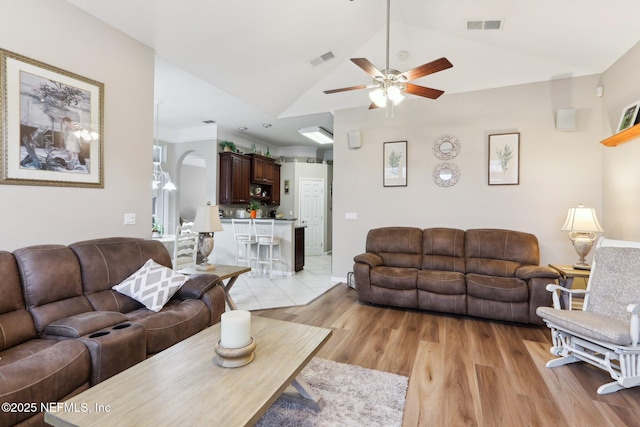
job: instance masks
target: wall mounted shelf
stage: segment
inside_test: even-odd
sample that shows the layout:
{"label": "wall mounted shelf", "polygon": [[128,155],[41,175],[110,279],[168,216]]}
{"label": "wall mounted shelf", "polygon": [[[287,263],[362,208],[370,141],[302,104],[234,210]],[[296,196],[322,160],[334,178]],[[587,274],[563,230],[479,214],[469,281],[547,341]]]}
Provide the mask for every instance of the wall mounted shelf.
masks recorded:
{"label": "wall mounted shelf", "polygon": [[601,144],[611,147],[627,142],[635,138],[640,137],[640,124],[637,124],[608,138],[602,141],[601,140]]}

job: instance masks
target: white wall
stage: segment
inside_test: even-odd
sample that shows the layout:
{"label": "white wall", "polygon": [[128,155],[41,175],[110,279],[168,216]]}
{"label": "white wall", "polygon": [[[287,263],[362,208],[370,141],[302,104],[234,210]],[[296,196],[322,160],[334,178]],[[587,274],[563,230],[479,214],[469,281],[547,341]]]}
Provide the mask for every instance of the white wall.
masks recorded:
{"label": "white wall", "polygon": [[[206,198],[207,178],[207,167],[202,167],[183,164],[181,168],[180,177],[181,186],[179,188],[180,195],[179,198],[179,216],[193,222],[198,208],[207,202]],[[215,204],[215,199],[210,201]]]}
{"label": "white wall", "polygon": [[[640,139],[636,139],[614,147],[605,147],[603,159],[603,191],[604,219],[603,226],[606,236],[616,239],[640,241],[640,170],[639,166],[640,154]],[[604,131],[603,138],[611,136],[615,131],[624,107],[640,99],[640,81],[637,74],[640,69],[640,42],[605,72],[603,77],[606,111],[604,118]]]}
{"label": "white wall", "polygon": [[[445,95],[436,101],[410,97],[396,109],[395,119],[385,119],[383,109],[369,111],[366,107],[335,112],[334,126],[334,199],[332,276],[343,279],[352,268],[354,255],[364,252],[367,231],[372,228],[387,226],[478,228],[504,228],[534,233],[538,238],[541,250],[541,263],[574,263],[578,258],[565,232],[560,231],[568,209],[581,203],[594,208],[602,219],[602,146],[599,142],[602,132],[602,100],[594,96],[599,76],[589,76],[461,94]],[[520,151],[520,184],[513,186],[487,186],[487,147],[489,133],[521,132]],[[432,154],[433,141],[443,134],[452,134],[461,140],[461,153],[452,161],[460,167],[460,181],[454,187],[440,188],[432,179],[433,170],[441,161]],[[383,142],[408,140],[408,187],[382,187]],[[577,109],[577,130],[561,133],[555,129],[555,111],[566,106]],[[360,149],[347,149],[347,132],[351,130],[361,130],[363,143]],[[344,220],[347,212],[357,213],[358,220]]]}
{"label": "white wall", "polygon": [[[90,189],[57,187],[0,185],[0,250],[12,250],[29,245],[47,243],[66,244],[85,239],[109,236],[151,237],[151,186],[153,123],[153,86],[154,60],[152,50],[104,24],[62,0],[0,0],[1,19],[0,32],[1,48],[103,83],[105,88],[104,107],[104,189]],[[124,226],[123,213],[136,213],[138,224]]]}

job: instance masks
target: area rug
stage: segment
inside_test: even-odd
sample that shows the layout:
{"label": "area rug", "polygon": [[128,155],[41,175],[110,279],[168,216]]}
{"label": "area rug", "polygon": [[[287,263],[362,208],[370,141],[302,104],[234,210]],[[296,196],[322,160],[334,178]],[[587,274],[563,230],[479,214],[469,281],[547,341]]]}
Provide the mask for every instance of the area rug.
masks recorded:
{"label": "area rug", "polygon": [[407,377],[327,360],[314,357],[301,372],[301,376],[325,402],[325,407],[319,412],[298,404],[278,399],[256,425],[262,427],[276,426],[280,427],[343,426],[386,426],[401,426],[402,422],[408,383]]}

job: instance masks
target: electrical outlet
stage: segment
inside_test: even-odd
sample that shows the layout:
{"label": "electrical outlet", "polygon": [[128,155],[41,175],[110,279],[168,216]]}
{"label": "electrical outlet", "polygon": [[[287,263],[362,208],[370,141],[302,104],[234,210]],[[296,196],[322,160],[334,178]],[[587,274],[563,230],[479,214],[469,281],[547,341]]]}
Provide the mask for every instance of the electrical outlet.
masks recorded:
{"label": "electrical outlet", "polygon": [[125,214],[124,215],[124,225],[135,225],[136,223],[136,214],[134,213],[127,213]]}

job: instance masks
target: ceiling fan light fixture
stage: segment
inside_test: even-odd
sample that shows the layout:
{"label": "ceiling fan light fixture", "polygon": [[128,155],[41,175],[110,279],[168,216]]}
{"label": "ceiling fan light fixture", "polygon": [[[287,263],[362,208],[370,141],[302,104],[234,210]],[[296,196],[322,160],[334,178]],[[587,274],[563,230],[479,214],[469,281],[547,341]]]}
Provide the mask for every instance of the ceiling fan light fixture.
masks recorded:
{"label": "ceiling fan light fixture", "polygon": [[390,86],[387,90],[387,94],[389,99],[395,104],[393,105],[398,105],[404,99],[404,95],[403,95],[401,90],[396,86]]}
{"label": "ceiling fan light fixture", "polygon": [[387,98],[387,97],[382,88],[376,88],[369,93],[370,100],[374,103],[379,107],[381,108],[386,106]]}
{"label": "ceiling fan light fixture", "polygon": [[320,144],[333,144],[333,135],[325,129],[321,127],[317,126],[310,126],[312,127],[299,128],[298,132],[302,135]]}

